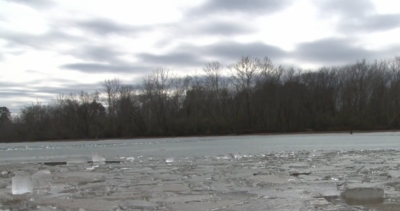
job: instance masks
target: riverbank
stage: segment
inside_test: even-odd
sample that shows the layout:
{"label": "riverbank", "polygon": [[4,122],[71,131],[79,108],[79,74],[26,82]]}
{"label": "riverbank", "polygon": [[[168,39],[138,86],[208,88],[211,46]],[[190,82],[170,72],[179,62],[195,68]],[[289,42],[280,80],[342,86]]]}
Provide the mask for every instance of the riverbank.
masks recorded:
{"label": "riverbank", "polygon": [[109,138],[87,139],[70,139],[48,140],[33,140],[29,141],[9,142],[0,142],[1,143],[23,143],[44,142],[70,142],[93,141],[116,140],[123,140],[130,139],[134,140],[139,139],[151,139],[174,138],[197,138],[218,137],[241,136],[265,136],[288,135],[301,135],[324,134],[351,134],[366,133],[389,132],[400,132],[400,130],[396,129],[389,130],[385,129],[379,130],[336,130],[318,131],[314,131],[310,130],[298,132],[269,132],[261,133],[257,132],[251,133],[230,133],[226,134],[204,135],[182,136],[143,136],[127,137]]}

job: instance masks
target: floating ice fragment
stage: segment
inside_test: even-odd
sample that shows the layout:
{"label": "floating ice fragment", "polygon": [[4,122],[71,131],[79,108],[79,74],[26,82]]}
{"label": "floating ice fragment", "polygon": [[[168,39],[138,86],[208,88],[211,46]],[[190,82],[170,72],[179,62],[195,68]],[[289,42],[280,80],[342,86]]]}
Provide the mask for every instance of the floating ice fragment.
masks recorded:
{"label": "floating ice fragment", "polygon": [[133,157],[127,157],[126,160],[132,162],[136,159]]}
{"label": "floating ice fragment", "polygon": [[34,187],[42,187],[48,185],[51,179],[51,172],[48,170],[39,170],[31,176],[31,178],[33,182]]}
{"label": "floating ice fragment", "polygon": [[92,155],[92,159],[93,163],[105,163],[106,159],[106,158],[96,153]]}
{"label": "floating ice fragment", "polygon": [[243,158],[243,156],[241,154],[237,153],[235,155],[234,153],[234,158],[237,160],[239,160]]}
{"label": "floating ice fragment", "polygon": [[99,167],[99,165],[92,165],[94,166],[87,167],[86,170],[91,171],[92,171]]}
{"label": "floating ice fragment", "polygon": [[235,158],[233,154],[231,153],[227,154],[229,155],[225,155],[221,157],[216,157],[219,159],[230,160]]}
{"label": "floating ice fragment", "polygon": [[383,203],[384,191],[382,188],[367,187],[363,187],[365,188],[353,188],[345,190],[341,195],[344,200],[349,204],[354,205],[359,204],[357,205],[370,204],[374,204]]}
{"label": "floating ice fragment", "polygon": [[174,162],[174,158],[172,157],[167,158],[165,159],[166,163],[170,163]]}
{"label": "floating ice fragment", "polygon": [[365,183],[370,183],[371,181],[371,177],[368,177],[366,174],[362,179],[362,181],[360,182]]}
{"label": "floating ice fragment", "polygon": [[26,172],[18,172],[15,174],[17,175],[12,178],[12,194],[18,194],[31,193],[33,190],[33,185],[30,173]]}
{"label": "floating ice fragment", "polygon": [[48,170],[47,169],[43,170],[40,170],[35,173],[31,176],[33,178],[31,179],[38,178],[44,178],[44,177],[46,178],[50,176],[51,174],[52,173]]}
{"label": "floating ice fragment", "polygon": [[38,211],[54,211],[58,209],[55,207],[44,207],[38,206],[37,209],[38,207]]}

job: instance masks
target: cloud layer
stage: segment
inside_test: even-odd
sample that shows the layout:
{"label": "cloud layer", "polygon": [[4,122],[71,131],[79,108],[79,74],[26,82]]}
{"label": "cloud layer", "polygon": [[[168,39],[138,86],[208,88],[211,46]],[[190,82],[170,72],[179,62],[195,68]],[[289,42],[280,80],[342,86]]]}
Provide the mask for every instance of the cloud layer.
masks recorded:
{"label": "cloud layer", "polygon": [[290,0],[267,0],[269,1],[261,0],[254,0],[249,2],[240,0],[209,0],[199,7],[193,9],[189,13],[199,16],[203,16],[225,14],[237,13],[249,15],[263,15],[272,13],[277,12],[289,6],[292,1]]}
{"label": "cloud layer", "polygon": [[[118,1],[114,8],[102,8],[103,0],[96,1],[97,8],[81,7],[78,0],[62,0],[58,1],[42,0],[29,1],[19,0],[0,0],[0,68],[8,71],[0,71],[0,99],[15,110],[24,100],[87,89],[96,89],[99,83],[88,84],[86,79],[100,76],[138,79],[159,67],[171,68],[174,70],[201,69],[204,64],[213,61],[229,64],[238,60],[241,56],[268,57],[276,64],[293,61],[293,65],[313,64],[317,66],[344,64],[362,59],[377,59],[391,57],[400,54],[398,39],[400,35],[400,9],[386,12],[380,8],[400,8],[396,3],[383,3],[371,0],[267,0],[244,1],[240,0],[201,0],[191,1],[171,0],[170,4],[176,4],[175,10],[164,14],[158,14],[154,11],[154,20],[149,20],[148,11],[135,10],[135,19],[120,11],[140,6],[136,1]],[[316,24],[310,27],[306,37],[301,37],[289,29],[297,29],[298,25]],[[59,81],[63,86],[40,87],[36,85],[41,81]],[[156,17],[173,14],[177,17],[175,21],[156,21]],[[305,16],[310,17],[311,22],[303,23],[288,20],[300,19]],[[329,31],[320,36],[320,26],[329,26]],[[150,8],[154,2],[140,2]],[[146,20],[138,20],[141,11]],[[297,40],[293,45],[283,45],[293,41]],[[99,12],[109,10],[109,15]],[[76,80],[72,84],[67,80]],[[280,42],[273,42],[278,37]],[[18,103],[12,104],[11,99]]]}

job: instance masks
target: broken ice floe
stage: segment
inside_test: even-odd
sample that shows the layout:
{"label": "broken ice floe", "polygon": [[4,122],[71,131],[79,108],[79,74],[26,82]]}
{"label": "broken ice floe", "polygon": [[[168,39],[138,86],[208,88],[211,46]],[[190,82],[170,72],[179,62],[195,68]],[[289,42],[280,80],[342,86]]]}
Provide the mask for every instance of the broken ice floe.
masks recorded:
{"label": "broken ice floe", "polygon": [[[105,161],[110,165],[98,165],[92,157],[93,165],[71,165],[91,162],[83,161],[66,162],[51,166],[40,163],[21,164],[0,167],[0,172],[4,171],[9,172],[0,178],[0,204],[5,204],[0,209],[16,210],[20,209],[37,210],[54,207],[58,210],[101,210],[107,207],[95,206],[91,203],[106,204],[110,210],[205,210],[348,210],[356,206],[366,207],[358,210],[371,210],[377,206],[376,210],[384,210],[389,202],[395,204],[400,200],[400,181],[396,177],[400,167],[392,158],[399,156],[400,152],[395,151],[390,154],[382,151],[317,151],[303,151],[297,152],[287,151],[247,155],[238,159],[239,152],[214,156],[180,157],[178,162],[167,162],[168,158],[166,154],[137,157],[138,162],[119,162]],[[15,169],[33,173],[31,177],[33,185],[33,195],[2,195],[2,187],[8,190],[7,183],[11,178]],[[41,194],[37,194],[37,186],[35,181],[47,181],[42,184],[51,186]],[[384,163],[371,162],[371,157],[383,157],[389,161]],[[126,160],[130,157],[117,156],[116,159]],[[356,188],[365,188],[357,193],[352,193]],[[367,188],[378,188],[374,192]],[[388,175],[393,175],[393,179],[388,179]],[[318,156],[312,156],[318,152]],[[384,190],[382,195],[380,189]],[[77,203],[71,205],[72,201]]]}
{"label": "broken ice floe", "polygon": [[33,192],[33,184],[31,176],[29,172],[16,172],[16,174],[12,179],[12,194],[22,194],[29,193]]}
{"label": "broken ice floe", "polygon": [[96,164],[104,164],[106,160],[106,159],[105,157],[100,155],[96,153],[92,155],[92,162]]}
{"label": "broken ice floe", "polygon": [[173,157],[169,157],[165,159],[165,162],[168,163],[173,163],[174,162],[174,158]]}
{"label": "broken ice floe", "polygon": [[384,200],[384,191],[382,188],[370,187],[360,187],[358,188],[353,188],[345,190],[341,195],[344,200],[345,200],[347,204],[354,205],[358,205],[375,204],[382,203]]}

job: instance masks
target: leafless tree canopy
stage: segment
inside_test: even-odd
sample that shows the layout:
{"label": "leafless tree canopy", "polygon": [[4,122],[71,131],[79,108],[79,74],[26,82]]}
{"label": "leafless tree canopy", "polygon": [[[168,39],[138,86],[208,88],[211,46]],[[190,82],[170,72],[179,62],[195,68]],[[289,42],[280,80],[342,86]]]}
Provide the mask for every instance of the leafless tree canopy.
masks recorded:
{"label": "leafless tree canopy", "polygon": [[242,57],[238,62],[225,66],[216,61],[204,65],[203,74],[179,77],[166,68],[159,68],[143,79],[142,84],[122,84],[119,79],[105,80],[102,84],[103,89],[98,91],[83,91],[79,93],[67,95],[60,95],[49,104],[37,103],[24,107],[17,116],[11,116],[7,107],[0,107],[0,142],[23,141],[112,138],[125,137],[197,135],[211,135],[278,132],[361,130],[400,129],[400,57],[387,60],[368,62],[364,60],[338,67],[325,67],[312,71],[291,67],[275,66],[267,57],[263,58]]}

